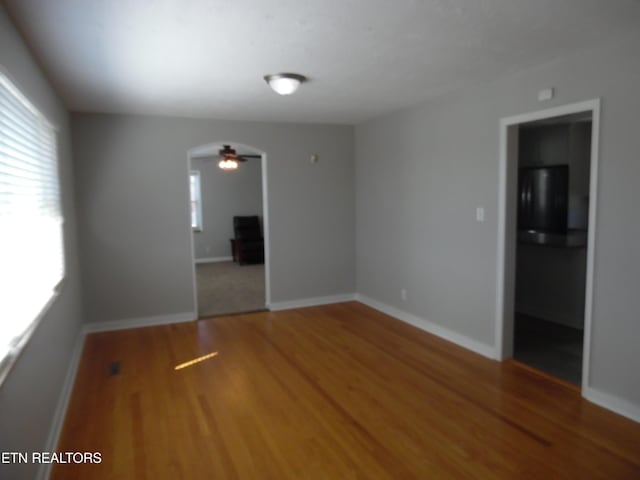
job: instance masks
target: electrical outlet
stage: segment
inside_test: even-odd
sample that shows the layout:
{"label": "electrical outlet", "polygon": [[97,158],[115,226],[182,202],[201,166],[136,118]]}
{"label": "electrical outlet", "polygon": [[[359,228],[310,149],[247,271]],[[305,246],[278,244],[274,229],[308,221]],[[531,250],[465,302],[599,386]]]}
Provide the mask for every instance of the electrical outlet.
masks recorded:
{"label": "electrical outlet", "polygon": [[405,288],[401,289],[400,294],[402,301],[407,301],[407,292]]}

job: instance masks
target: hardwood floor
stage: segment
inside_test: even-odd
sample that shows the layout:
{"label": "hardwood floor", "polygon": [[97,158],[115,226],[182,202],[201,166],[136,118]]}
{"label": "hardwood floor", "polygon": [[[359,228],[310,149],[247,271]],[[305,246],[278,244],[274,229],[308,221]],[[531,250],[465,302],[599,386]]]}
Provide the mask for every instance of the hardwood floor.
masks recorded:
{"label": "hardwood floor", "polygon": [[[582,400],[577,391],[509,362],[493,362],[355,302],[279,312],[223,317],[190,323],[88,335],[58,451],[98,451],[102,457],[101,464],[55,465],[52,479],[376,479],[577,479],[640,479],[640,425]],[[175,366],[214,352],[218,354],[175,371]],[[120,361],[120,374],[110,375],[111,362]]]}

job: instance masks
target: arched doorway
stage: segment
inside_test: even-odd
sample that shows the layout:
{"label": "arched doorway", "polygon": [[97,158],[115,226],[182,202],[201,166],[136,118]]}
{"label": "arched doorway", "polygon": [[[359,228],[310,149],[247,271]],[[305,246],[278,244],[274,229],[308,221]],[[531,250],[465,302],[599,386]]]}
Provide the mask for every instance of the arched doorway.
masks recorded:
{"label": "arched doorway", "polygon": [[[270,303],[270,282],[268,202],[267,181],[267,154],[259,148],[233,141],[217,141],[194,147],[187,152],[187,172],[191,197],[191,251],[194,299],[194,308],[200,318],[262,310]],[[264,261],[243,261],[235,255],[234,217],[257,217],[264,241]],[[224,171],[219,168],[220,150],[226,145],[230,145],[241,158],[236,171]]]}

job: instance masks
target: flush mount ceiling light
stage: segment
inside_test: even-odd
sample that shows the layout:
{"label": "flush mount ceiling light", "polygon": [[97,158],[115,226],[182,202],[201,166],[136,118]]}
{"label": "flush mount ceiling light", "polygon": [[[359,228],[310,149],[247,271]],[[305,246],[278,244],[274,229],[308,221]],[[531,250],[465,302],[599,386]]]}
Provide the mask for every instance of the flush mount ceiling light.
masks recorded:
{"label": "flush mount ceiling light", "polygon": [[281,95],[289,95],[295,92],[301,84],[307,81],[306,77],[302,75],[293,73],[279,73],[277,74],[267,75],[263,78],[275,92]]}

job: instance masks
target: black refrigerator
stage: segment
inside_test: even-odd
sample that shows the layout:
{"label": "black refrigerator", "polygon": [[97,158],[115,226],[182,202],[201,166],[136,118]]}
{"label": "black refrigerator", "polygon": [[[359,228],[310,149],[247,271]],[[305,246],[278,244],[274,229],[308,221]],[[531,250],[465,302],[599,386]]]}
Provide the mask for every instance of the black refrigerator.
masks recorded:
{"label": "black refrigerator", "polygon": [[568,165],[520,167],[518,174],[518,230],[563,234],[567,232],[569,172]]}

